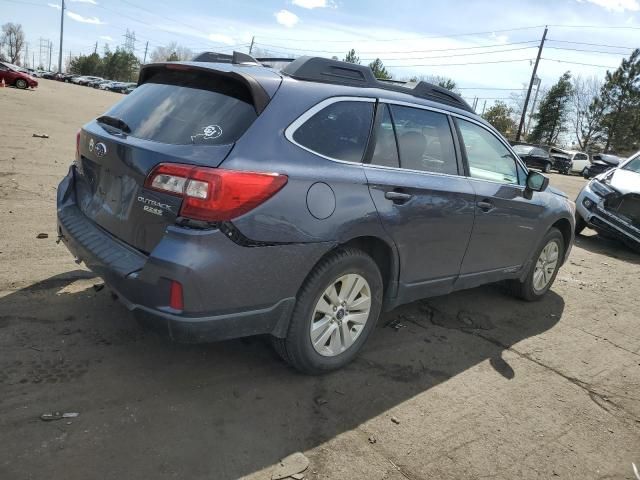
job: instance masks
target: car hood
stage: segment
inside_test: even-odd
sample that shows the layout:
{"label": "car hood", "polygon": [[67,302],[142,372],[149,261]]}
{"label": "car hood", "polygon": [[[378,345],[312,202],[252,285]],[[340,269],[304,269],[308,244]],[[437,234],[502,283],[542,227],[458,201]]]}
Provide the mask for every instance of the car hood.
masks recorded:
{"label": "car hood", "polygon": [[602,176],[609,179],[608,183],[613,188],[621,193],[621,194],[636,193],[640,194],[640,174],[637,173],[630,170],[620,169],[616,169],[612,172],[608,172]]}

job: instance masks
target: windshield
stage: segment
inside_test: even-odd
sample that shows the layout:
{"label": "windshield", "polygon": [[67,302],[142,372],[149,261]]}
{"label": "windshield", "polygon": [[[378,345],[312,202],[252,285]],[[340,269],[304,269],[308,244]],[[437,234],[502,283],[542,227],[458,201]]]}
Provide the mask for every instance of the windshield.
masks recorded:
{"label": "windshield", "polygon": [[640,154],[634,157],[634,158],[624,165],[621,169],[628,170],[632,171],[636,173],[640,173]]}
{"label": "windshield", "polygon": [[515,145],[514,147],[513,145],[513,150],[518,154],[526,154],[530,153],[533,149],[534,147],[522,145]]}

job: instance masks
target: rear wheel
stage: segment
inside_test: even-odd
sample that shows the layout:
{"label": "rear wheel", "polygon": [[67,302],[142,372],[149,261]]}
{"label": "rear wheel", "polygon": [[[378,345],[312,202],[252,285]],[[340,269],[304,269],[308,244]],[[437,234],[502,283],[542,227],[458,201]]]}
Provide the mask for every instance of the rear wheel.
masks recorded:
{"label": "rear wheel", "polygon": [[559,230],[555,228],[551,228],[544,237],[539,247],[534,255],[534,258],[526,277],[522,282],[517,280],[511,281],[512,292],[517,296],[528,301],[535,301],[541,299],[551,287],[554,281],[562,261],[565,250],[564,239]]}
{"label": "rear wheel", "polygon": [[273,345],[282,358],[295,368],[307,374],[320,374],[341,368],[353,360],[367,339],[374,327],[380,314],[383,289],[381,274],[375,262],[365,253],[358,249],[348,248],[336,252],[321,261],[306,280],[299,293],[286,338],[273,338]]}
{"label": "rear wheel", "polygon": [[19,89],[26,89],[28,86],[26,80],[22,79],[17,79],[15,83],[15,86]]}

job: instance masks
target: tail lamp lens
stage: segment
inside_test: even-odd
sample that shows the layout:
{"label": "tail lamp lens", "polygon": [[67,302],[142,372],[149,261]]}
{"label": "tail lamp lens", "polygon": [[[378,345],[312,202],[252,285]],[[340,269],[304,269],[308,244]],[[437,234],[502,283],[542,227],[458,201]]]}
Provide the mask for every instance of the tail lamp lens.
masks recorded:
{"label": "tail lamp lens", "polygon": [[172,280],[170,286],[170,297],[169,306],[176,310],[183,310],[184,306],[183,299],[183,289],[181,283],[176,281]]}
{"label": "tail lamp lens", "polygon": [[279,174],[236,171],[205,167],[196,167],[187,165],[163,163],[155,167],[144,182],[146,188],[182,197],[181,216],[202,221],[226,221],[244,214],[261,204],[278,192],[288,182],[288,176]]}

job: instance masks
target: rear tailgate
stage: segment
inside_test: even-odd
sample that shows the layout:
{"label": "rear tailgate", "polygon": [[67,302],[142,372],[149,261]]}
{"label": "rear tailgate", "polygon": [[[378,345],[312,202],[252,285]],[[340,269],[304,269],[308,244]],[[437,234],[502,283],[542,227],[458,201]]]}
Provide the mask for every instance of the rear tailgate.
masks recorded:
{"label": "rear tailgate", "polygon": [[150,252],[161,239],[167,225],[174,223],[180,209],[181,199],[170,194],[144,189],[144,182],[149,172],[160,163],[166,162],[218,167],[233,148],[234,143],[250,126],[266,103],[263,96],[258,107],[254,101],[256,86],[244,82],[241,76],[204,68],[168,64],[151,66],[141,72],[141,85],[102,116],[86,125],[79,134],[75,189],[78,203],[84,214],[105,230],[126,243],[144,252]]}

